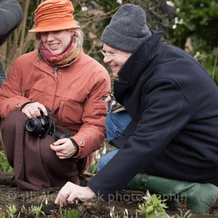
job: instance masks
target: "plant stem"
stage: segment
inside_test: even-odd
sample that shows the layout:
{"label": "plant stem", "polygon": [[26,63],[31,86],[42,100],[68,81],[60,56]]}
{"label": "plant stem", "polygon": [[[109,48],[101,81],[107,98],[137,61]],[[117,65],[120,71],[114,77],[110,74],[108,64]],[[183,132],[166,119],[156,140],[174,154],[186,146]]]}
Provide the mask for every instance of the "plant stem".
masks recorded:
{"label": "plant stem", "polygon": [[218,54],[218,44],[217,46],[216,53],[215,64],[214,62],[214,67],[212,75],[212,79],[214,80],[216,68],[217,64]]}

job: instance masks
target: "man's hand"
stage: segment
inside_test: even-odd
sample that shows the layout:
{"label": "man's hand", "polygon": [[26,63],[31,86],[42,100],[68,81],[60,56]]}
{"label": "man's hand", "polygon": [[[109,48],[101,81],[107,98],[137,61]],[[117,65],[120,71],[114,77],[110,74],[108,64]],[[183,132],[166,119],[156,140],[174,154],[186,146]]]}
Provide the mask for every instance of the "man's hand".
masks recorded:
{"label": "man's hand", "polygon": [[76,155],[77,149],[77,148],[69,138],[63,138],[65,139],[60,139],[55,142],[52,144],[50,146],[51,149],[56,152],[56,154],[59,158],[60,159],[66,159],[71,158],[75,153]]}
{"label": "man's hand", "polygon": [[40,109],[46,117],[48,114],[46,109],[44,105],[37,102],[33,102],[35,103],[28,103],[27,106],[26,104],[22,110],[23,113],[27,115],[26,116],[30,119],[30,118],[34,118],[41,117]]}
{"label": "man's hand", "polygon": [[106,110],[109,111],[109,105],[112,99],[110,95],[106,97],[108,98],[105,99]]}
{"label": "man's hand", "polygon": [[[109,111],[109,107],[111,100],[112,102],[113,100],[110,95],[105,99],[105,103],[107,111]],[[117,102],[114,100],[114,101],[116,104],[115,106],[111,105],[113,106],[112,111],[114,111],[123,106]]]}
{"label": "man's hand", "polygon": [[73,201],[79,199],[77,200],[85,201],[93,198],[94,196],[95,198],[95,194],[88,186],[86,187],[82,187],[70,182],[67,182],[62,188],[59,192],[56,198],[55,203],[56,204],[61,206],[62,207],[67,205],[67,203],[73,204],[75,202]]}

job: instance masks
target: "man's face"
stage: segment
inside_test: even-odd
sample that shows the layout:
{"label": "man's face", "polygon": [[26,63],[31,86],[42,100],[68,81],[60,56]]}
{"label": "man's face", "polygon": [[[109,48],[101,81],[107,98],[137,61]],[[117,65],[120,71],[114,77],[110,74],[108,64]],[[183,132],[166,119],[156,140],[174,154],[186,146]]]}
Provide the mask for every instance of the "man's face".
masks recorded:
{"label": "man's face", "polygon": [[114,78],[118,78],[119,76],[117,74],[119,70],[120,70],[123,65],[127,60],[131,54],[132,53],[130,53],[113,48],[104,43],[102,51],[103,57],[104,55],[104,62],[110,66],[111,68],[112,73]]}
{"label": "man's face", "polygon": [[73,32],[69,30],[63,30],[59,31],[53,31],[45,32],[41,33],[41,40],[46,49],[52,53],[52,54],[59,55],[66,51],[70,46],[72,38]]}

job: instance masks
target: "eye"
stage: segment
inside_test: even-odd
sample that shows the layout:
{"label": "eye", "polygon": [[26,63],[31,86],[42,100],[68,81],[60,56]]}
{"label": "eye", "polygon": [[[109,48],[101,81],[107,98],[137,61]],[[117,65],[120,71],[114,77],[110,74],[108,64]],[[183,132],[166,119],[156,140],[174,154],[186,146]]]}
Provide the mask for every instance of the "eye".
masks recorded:
{"label": "eye", "polygon": [[41,36],[47,36],[48,34],[48,32],[41,32]]}
{"label": "eye", "polygon": [[56,31],[52,31],[53,34],[60,34],[58,33],[62,32],[62,30],[58,30]]}

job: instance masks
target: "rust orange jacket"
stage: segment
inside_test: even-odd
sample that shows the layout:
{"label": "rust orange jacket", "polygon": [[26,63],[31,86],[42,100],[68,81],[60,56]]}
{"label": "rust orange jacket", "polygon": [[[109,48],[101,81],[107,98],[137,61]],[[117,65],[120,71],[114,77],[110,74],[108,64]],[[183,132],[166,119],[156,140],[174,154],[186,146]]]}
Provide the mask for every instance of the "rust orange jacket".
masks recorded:
{"label": "rust orange jacket", "polygon": [[[25,102],[38,102],[44,105],[50,109],[53,117],[56,124],[60,125],[69,129],[76,134],[72,137],[77,143],[79,147],[79,152],[75,158],[81,159],[87,156],[91,159],[92,153],[100,147],[105,137],[105,117],[107,114],[103,98],[104,90],[110,90],[110,78],[108,73],[104,67],[94,59],[87,55],[81,50],[79,55],[70,66],[58,69],[50,66],[38,56],[36,49],[35,51],[25,54],[16,59],[7,77],[0,90],[0,113],[3,120],[12,111],[20,108]],[[58,113],[54,114],[54,111],[59,109]]]}

